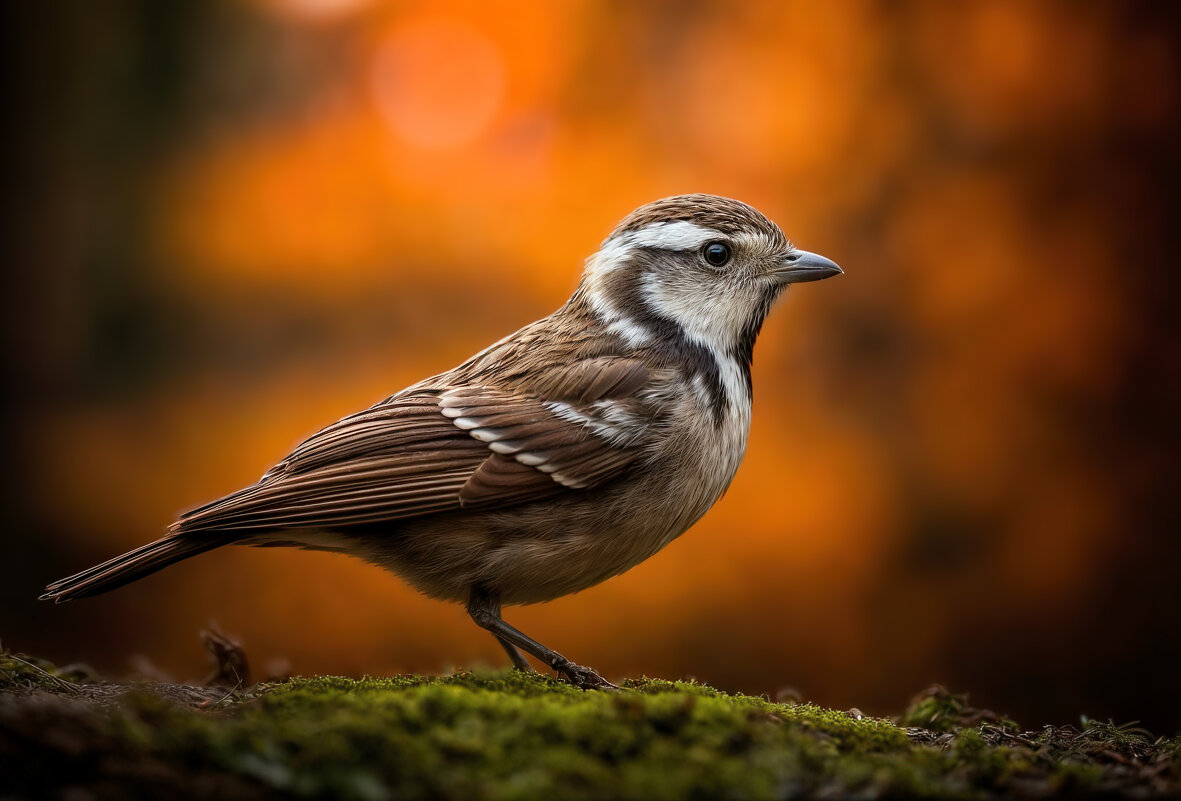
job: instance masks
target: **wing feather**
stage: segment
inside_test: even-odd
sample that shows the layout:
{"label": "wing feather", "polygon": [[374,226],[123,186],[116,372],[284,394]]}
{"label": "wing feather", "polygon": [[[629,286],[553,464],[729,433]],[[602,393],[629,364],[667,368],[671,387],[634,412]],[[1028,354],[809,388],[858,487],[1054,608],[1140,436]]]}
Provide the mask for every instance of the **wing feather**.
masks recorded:
{"label": "wing feather", "polygon": [[545,499],[568,491],[589,489],[621,475],[640,457],[638,392],[649,380],[648,370],[634,360],[598,358],[544,371],[508,386],[466,385],[433,387],[422,385],[332,425],[309,438],[254,485],[184,515],[173,527],[173,533],[201,531],[249,531],[343,526],[404,519],[454,509],[500,507]]}

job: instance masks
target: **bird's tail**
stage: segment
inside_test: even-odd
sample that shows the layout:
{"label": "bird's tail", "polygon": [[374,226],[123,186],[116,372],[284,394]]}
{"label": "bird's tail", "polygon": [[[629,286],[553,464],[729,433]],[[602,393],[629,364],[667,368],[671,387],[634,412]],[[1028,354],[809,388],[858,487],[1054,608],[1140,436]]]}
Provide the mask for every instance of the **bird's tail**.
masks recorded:
{"label": "bird's tail", "polygon": [[145,545],[74,575],[54,582],[48,586],[40,600],[52,600],[59,603],[100,594],[137,580],[177,562],[228,543],[231,539],[206,535],[198,537],[181,534],[168,536]]}

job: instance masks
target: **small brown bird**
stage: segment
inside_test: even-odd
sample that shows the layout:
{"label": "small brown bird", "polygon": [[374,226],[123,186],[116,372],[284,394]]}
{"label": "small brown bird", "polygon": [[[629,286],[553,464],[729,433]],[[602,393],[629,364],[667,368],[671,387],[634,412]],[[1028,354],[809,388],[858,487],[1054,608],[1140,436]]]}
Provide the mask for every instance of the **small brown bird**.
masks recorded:
{"label": "small brown bird", "polygon": [[49,586],[42,598],[60,602],[95,595],[146,576],[179,560],[225,545],[292,546],[353,554],[392,571],[429,596],[463,602],[474,621],[496,637],[517,667],[531,670],[521,648],[581,688],[610,687],[610,682],[516,630],[501,618],[501,605],[543,602],[590,587],[647,559],[692,526],[726,490],[743,458],[751,414],[751,360],[755,338],[774,301],[789,284],[823,279],[843,272],[830,260],[794,247],[775,224],[744,203],[707,194],[674,196],[643,206],[624,218],[587,264],[579,286],[565,306],[489,347],[458,367],[425,380],[314,434],[253,485],[183,515],[165,537]]}

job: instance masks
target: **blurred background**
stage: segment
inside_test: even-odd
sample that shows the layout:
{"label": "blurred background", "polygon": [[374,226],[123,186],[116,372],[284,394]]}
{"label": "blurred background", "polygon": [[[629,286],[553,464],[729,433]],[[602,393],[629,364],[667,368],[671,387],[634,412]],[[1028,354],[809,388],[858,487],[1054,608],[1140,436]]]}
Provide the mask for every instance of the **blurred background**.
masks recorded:
{"label": "blurred background", "polygon": [[0,633],[4,646],[121,675],[148,662],[182,680],[206,670],[197,632],[211,620],[242,640],[259,672],[377,674],[503,663],[503,653],[458,607],[421,598],[394,576],[339,555],[231,548],[204,555],[107,596],[59,607],[34,601],[43,584],[157,537],[178,512],[250,483],[310,432],[462,359],[565,301],[584,261],[623,214],[673,192],[712,192],[746,200],[774,218],[799,245],[836,259],[848,276],[791,291],[769,319],[755,354],[755,412],[748,456],[728,494],[703,521],[662,553],[618,579],[547,605],[508,610],[509,622],[605,675],[693,676],[727,690],[774,694],[786,686],[819,703],[889,714],[934,680],[1031,726],[1109,717],[1169,732],[1180,728],[1181,472],[1178,465],[1181,353],[1176,235],[1180,209],[1177,11],[1134,3],[391,3],[362,0],[116,0],[95,6],[16,3],[7,8],[3,332],[6,482],[0,512]]}

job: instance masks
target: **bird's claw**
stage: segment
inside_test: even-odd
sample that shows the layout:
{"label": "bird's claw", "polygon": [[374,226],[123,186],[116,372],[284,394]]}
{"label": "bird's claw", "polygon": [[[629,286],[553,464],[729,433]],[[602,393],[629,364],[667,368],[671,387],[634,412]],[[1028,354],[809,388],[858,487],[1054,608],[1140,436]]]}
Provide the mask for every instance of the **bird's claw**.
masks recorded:
{"label": "bird's claw", "polygon": [[618,686],[605,679],[593,670],[567,661],[562,664],[553,665],[560,677],[582,690],[618,690]]}

